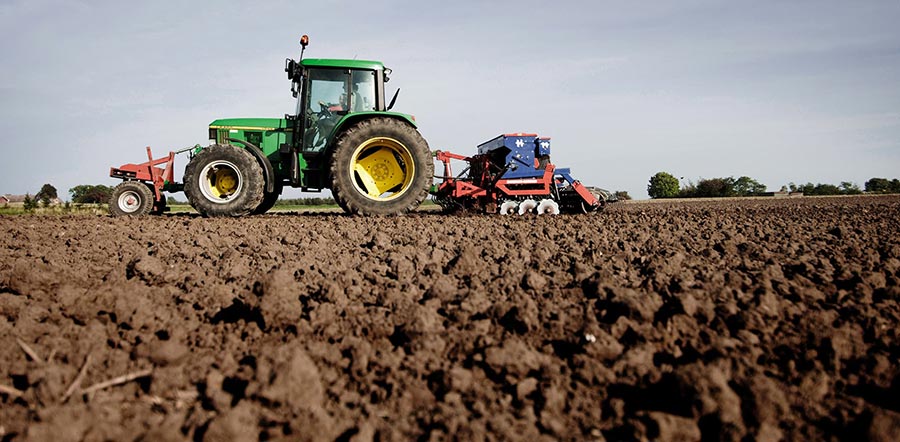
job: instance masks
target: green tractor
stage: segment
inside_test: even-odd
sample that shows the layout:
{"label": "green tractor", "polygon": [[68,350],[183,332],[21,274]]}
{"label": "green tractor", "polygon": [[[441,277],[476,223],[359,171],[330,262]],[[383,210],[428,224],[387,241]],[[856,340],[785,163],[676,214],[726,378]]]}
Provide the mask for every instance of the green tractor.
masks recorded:
{"label": "green tractor", "polygon": [[214,120],[209,127],[210,146],[191,148],[191,158],[185,169],[183,186],[171,181],[171,153],[164,169],[156,167],[163,159],[137,165],[130,164],[111,170],[111,176],[124,179],[110,201],[110,211],[115,215],[154,213],[166,210],[162,191],[183,190],[190,204],[205,216],[238,216],[264,213],[272,208],[285,186],[311,191],[330,189],[337,204],[347,212],[355,214],[399,214],[415,209],[427,197],[433,178],[433,158],[427,143],[418,131],[414,116],[391,111],[400,89],[388,103],[385,98],[385,86],[392,71],[377,61],[326,59],[302,59],[309,37],[302,36],[300,61],[287,59],[285,69],[297,102],[296,112],[280,118],[240,118]]}

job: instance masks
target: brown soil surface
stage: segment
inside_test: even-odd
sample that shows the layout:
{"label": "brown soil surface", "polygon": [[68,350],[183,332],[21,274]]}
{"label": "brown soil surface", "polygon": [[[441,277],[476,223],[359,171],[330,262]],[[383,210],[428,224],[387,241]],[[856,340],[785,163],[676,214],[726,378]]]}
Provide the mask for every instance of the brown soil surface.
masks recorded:
{"label": "brown soil surface", "polygon": [[[136,219],[100,217],[0,217],[0,385],[0,440],[437,440],[453,438],[467,440],[898,440],[900,428],[900,197],[853,197],[612,205],[606,212],[592,216],[520,217],[418,214],[402,217],[366,218],[337,215],[273,215],[235,219],[207,219],[186,215]],[[98,383],[137,372],[137,379],[85,392]]]}

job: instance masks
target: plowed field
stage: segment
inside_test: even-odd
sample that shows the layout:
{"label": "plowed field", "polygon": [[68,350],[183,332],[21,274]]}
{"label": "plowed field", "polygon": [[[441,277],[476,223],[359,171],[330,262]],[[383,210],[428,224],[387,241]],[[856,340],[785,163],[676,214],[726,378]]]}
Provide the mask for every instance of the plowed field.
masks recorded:
{"label": "plowed field", "polygon": [[521,217],[421,214],[370,219],[333,214],[279,214],[238,219],[211,219],[177,214],[137,220],[105,217],[0,217],[0,439],[5,440],[439,440],[453,438],[467,440],[899,440],[900,420],[900,196],[615,204],[595,216]]}

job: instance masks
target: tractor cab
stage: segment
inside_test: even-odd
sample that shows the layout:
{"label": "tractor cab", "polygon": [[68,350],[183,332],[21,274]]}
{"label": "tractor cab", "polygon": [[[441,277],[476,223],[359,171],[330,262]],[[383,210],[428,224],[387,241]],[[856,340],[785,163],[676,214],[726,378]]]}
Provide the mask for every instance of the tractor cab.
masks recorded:
{"label": "tractor cab", "polygon": [[384,84],[388,70],[380,62],[357,60],[315,59],[308,59],[297,62],[288,59],[286,69],[292,82],[292,91],[297,100],[296,114],[290,117],[295,118],[295,134],[303,134],[294,142],[299,143],[299,151],[305,154],[317,154],[325,151],[336,129],[352,114],[379,112],[385,112],[384,93]]}

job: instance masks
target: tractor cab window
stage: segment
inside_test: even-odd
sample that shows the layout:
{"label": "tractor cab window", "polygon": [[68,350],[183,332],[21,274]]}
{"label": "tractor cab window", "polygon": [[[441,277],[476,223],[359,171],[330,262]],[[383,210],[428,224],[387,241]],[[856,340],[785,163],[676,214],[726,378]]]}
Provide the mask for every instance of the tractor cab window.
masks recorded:
{"label": "tractor cab window", "polygon": [[324,107],[333,112],[346,111],[348,102],[346,95],[348,76],[349,72],[345,70],[329,69],[310,70],[310,86],[309,90],[310,96],[309,104],[318,107],[314,110],[322,110]]}
{"label": "tractor cab window", "polygon": [[351,99],[352,112],[369,111],[375,110],[375,71],[352,71],[351,77],[351,81],[353,92]]}

